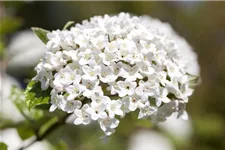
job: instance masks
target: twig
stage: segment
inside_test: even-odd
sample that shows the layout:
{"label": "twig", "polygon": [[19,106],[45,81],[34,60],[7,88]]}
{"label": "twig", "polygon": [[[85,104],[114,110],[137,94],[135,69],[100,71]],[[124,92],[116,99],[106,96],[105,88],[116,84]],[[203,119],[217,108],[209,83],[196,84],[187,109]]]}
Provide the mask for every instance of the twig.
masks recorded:
{"label": "twig", "polygon": [[50,134],[57,128],[65,124],[66,119],[71,115],[69,114],[66,115],[61,119],[56,122],[50,127],[45,131],[47,132],[45,132],[41,135],[37,134],[35,139],[28,144],[19,148],[18,150],[23,150],[29,147],[34,144],[34,143],[42,140]]}

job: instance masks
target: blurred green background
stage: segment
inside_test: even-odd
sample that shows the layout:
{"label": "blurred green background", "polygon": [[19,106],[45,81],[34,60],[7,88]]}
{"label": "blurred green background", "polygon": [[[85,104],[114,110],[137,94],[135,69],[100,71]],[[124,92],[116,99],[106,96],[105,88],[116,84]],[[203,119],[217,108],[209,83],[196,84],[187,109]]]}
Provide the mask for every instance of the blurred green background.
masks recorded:
{"label": "blurred green background", "polygon": [[[116,14],[120,12],[128,12],[137,15],[149,15],[164,22],[169,22],[176,31],[190,43],[198,55],[199,63],[201,67],[201,73],[202,83],[196,89],[187,106],[187,110],[192,121],[193,134],[190,140],[184,142],[171,138],[171,140],[175,145],[178,150],[225,150],[225,2],[180,1],[166,2],[99,2],[36,2],[0,2],[1,16],[0,24],[1,26],[0,34],[1,40],[1,70],[8,67],[6,66],[7,59],[4,54],[6,53],[6,48],[16,31],[21,31],[25,29],[30,29],[30,27],[40,27],[49,30],[61,29],[67,21],[71,20],[79,23],[83,20],[96,15],[112,14]],[[115,134],[110,138],[108,142],[103,143],[99,138],[102,134],[98,126],[83,126],[65,125],[61,127],[57,131],[52,133],[48,138],[49,142],[55,144],[58,149],[93,150],[122,150],[127,149],[129,137],[136,129],[151,126],[145,121],[138,121],[131,116],[128,116],[122,121]],[[25,75],[18,74],[10,74],[19,80],[25,86],[25,79],[32,78],[32,73]]]}

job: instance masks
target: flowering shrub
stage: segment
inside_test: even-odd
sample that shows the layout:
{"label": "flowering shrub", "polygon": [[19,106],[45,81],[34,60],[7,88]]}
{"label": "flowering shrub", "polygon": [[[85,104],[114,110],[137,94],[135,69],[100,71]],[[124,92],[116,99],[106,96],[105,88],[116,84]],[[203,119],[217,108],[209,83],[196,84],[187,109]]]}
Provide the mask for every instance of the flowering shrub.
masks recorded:
{"label": "flowering shrub", "polygon": [[119,118],[123,118],[128,113],[138,111],[138,119],[148,118],[155,122],[159,122],[163,121],[174,112],[178,112],[179,116],[187,120],[187,115],[185,110],[185,106],[188,101],[188,97],[193,93],[193,86],[196,82],[197,76],[191,75],[187,69],[189,63],[183,60],[181,56],[182,52],[176,39],[164,32],[159,28],[152,26],[149,18],[149,25],[143,22],[143,17],[132,17],[124,12],[116,16],[97,16],[71,27],[70,30],[66,29],[49,32],[45,30],[35,30],[36,34],[46,43],[48,49],[40,63],[35,68],[37,74],[28,86],[26,92],[26,96],[30,107],[49,102],[51,103],[50,112],[59,109],[68,113],[74,113],[76,117],[74,121],[75,125],[83,124],[86,125],[93,121],[97,121],[106,135],[111,135],[119,124]]}

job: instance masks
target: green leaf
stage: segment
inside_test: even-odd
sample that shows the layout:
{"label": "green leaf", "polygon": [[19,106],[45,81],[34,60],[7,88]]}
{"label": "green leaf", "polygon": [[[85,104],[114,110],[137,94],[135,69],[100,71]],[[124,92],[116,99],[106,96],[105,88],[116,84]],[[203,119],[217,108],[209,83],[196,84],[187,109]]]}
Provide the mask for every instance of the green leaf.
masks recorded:
{"label": "green leaf", "polygon": [[48,42],[47,33],[49,33],[49,31],[41,28],[35,27],[33,27],[31,28],[33,32],[37,35],[42,42],[46,44]]}
{"label": "green leaf", "polygon": [[31,137],[35,134],[32,128],[28,126],[21,126],[17,128],[18,135],[19,135],[22,140],[25,140]]}
{"label": "green leaf", "polygon": [[29,110],[28,106],[26,102],[24,90],[21,89],[17,87],[12,87],[11,91],[10,100],[12,100],[15,105],[20,112],[26,119],[31,121],[36,120],[44,116],[43,111],[39,109],[35,109]]}
{"label": "green leaf", "polygon": [[188,74],[189,78],[189,86],[190,88],[194,88],[195,87],[201,83],[201,78],[199,76]]}
{"label": "green leaf", "polygon": [[68,21],[65,25],[63,29],[63,30],[67,29],[71,26],[74,25],[74,21]]}
{"label": "green leaf", "polygon": [[49,110],[51,106],[51,104],[41,104],[43,105],[38,105],[34,108],[36,109],[45,111],[49,111]]}
{"label": "green leaf", "polygon": [[8,147],[5,143],[1,142],[0,143],[0,150],[7,150],[7,146]]}
{"label": "green leaf", "polygon": [[46,90],[45,91],[41,89],[41,85],[40,82],[35,82],[33,79],[27,86],[26,90],[25,91],[25,95],[26,101],[28,105],[28,106],[29,109],[33,108],[38,105],[44,104],[48,104],[50,99],[50,93],[51,89],[49,88]]}

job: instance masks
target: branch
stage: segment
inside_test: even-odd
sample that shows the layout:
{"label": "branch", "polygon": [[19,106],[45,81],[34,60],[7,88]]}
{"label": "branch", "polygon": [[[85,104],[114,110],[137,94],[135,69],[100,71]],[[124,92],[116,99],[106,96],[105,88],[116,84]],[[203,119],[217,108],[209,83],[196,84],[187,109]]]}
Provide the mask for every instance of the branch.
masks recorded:
{"label": "branch", "polygon": [[28,144],[19,148],[18,150],[23,150],[29,147],[36,142],[40,141],[42,140],[50,134],[56,129],[61,126],[64,125],[66,120],[71,114],[68,114],[66,115],[62,118],[56,122],[50,127],[46,130],[46,132],[41,135],[39,135],[37,134],[35,139]]}

